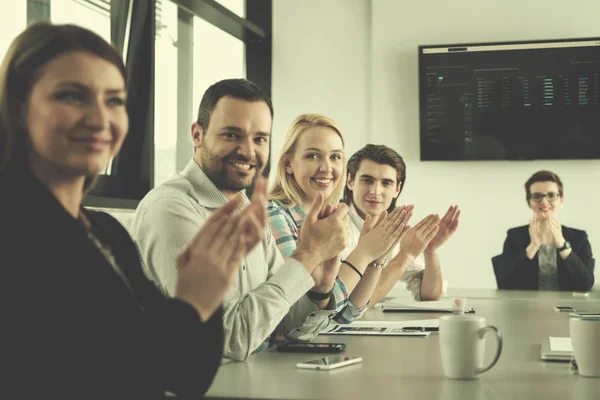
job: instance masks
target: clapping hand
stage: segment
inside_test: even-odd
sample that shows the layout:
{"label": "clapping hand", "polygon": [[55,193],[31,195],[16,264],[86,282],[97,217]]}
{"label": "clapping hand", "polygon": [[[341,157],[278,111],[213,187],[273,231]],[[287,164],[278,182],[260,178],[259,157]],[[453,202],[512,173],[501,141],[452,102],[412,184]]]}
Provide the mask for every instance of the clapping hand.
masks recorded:
{"label": "clapping hand", "polygon": [[566,241],[562,233],[562,228],[560,223],[556,217],[550,217],[547,222],[549,228],[552,235],[553,240],[555,247],[560,248],[564,246]]}
{"label": "clapping hand", "polygon": [[541,222],[538,218],[537,214],[534,213],[528,229],[532,246],[537,250],[541,244]]}
{"label": "clapping hand", "polygon": [[415,206],[411,204],[406,206],[404,205],[397,207],[401,211],[399,212],[406,211],[406,216],[404,222],[405,226],[403,231],[396,241],[390,248],[391,249],[392,249],[399,245],[399,244],[406,234],[411,228],[411,227],[408,223],[413,214],[414,207]]}
{"label": "clapping hand", "polygon": [[252,250],[258,243],[262,241],[265,227],[267,223],[267,210],[266,206],[268,181],[264,178],[260,178],[256,181],[250,205],[245,208],[240,215],[242,240],[245,245],[245,250],[246,254]]}
{"label": "clapping hand", "polygon": [[312,275],[316,268],[321,268],[323,263],[338,255],[347,246],[347,227],[349,219],[348,212],[348,207],[344,204],[340,204],[337,208],[329,205],[324,205],[324,198],[322,194],[318,193],[306,215],[301,229],[299,233],[298,247],[292,256],[302,263]]}
{"label": "clapping hand", "polygon": [[444,244],[456,231],[458,227],[459,223],[460,209],[459,211],[458,206],[450,206],[447,212],[444,216],[440,221],[438,225],[439,228],[436,234],[427,246],[427,250],[432,251],[436,250]]}
{"label": "clapping hand", "polygon": [[401,251],[397,257],[401,255],[405,250],[413,258],[415,258],[425,250],[438,231],[439,227],[439,215],[431,214],[422,220],[409,230],[401,241]]}
{"label": "clapping hand", "polygon": [[397,208],[388,215],[386,211],[381,214],[378,219],[374,221],[369,214],[366,215],[357,248],[369,255],[369,260],[375,260],[388,252],[407,232],[409,228],[408,222],[412,215],[412,207],[405,207]]}
{"label": "clapping hand", "polygon": [[[312,290],[321,293],[326,293],[331,290],[338,275],[340,264],[339,253],[333,257],[323,262],[313,271],[312,275],[315,285]],[[338,208],[330,204],[324,205],[318,215],[318,219],[321,220],[326,218],[333,214]]]}

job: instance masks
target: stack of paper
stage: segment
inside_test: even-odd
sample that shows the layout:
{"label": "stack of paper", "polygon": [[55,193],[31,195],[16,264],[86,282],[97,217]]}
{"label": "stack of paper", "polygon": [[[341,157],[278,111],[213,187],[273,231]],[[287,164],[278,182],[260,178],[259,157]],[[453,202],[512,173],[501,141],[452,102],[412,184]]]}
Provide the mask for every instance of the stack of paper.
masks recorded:
{"label": "stack of paper", "polygon": [[350,335],[383,335],[406,336],[427,336],[433,331],[437,331],[439,326],[439,319],[422,319],[424,320],[401,321],[356,321],[349,324],[339,324],[332,322],[319,333],[321,334]]}
{"label": "stack of paper", "polygon": [[571,352],[573,351],[571,339],[570,337],[549,337],[551,351],[564,351]]}
{"label": "stack of paper", "polygon": [[547,339],[543,339],[541,347],[541,360],[558,361],[570,361],[573,355],[572,350],[572,345],[570,337],[550,337]]}

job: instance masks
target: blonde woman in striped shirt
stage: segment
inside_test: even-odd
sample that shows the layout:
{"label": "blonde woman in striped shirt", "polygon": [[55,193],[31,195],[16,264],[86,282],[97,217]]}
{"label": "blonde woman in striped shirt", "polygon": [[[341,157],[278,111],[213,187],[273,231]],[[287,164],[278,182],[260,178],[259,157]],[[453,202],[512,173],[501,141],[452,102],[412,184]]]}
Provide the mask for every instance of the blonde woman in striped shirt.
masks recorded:
{"label": "blonde woman in striped shirt", "polygon": [[[345,168],[344,141],[341,129],[331,118],[317,114],[304,114],[297,117],[286,134],[281,156],[277,165],[275,181],[269,193],[268,220],[279,248],[284,257],[289,257],[295,249],[305,216],[305,209],[317,195],[325,196],[328,207],[325,214],[337,208],[345,183]],[[398,210],[388,216],[384,214],[377,221],[369,219],[365,225],[359,242],[349,255],[342,260],[337,256],[327,261],[326,275],[321,281],[322,285],[314,288],[308,295],[316,299],[329,297],[336,302],[336,321],[347,323],[359,318],[364,314],[382,269],[375,261],[397,243],[406,231],[411,210]]]}

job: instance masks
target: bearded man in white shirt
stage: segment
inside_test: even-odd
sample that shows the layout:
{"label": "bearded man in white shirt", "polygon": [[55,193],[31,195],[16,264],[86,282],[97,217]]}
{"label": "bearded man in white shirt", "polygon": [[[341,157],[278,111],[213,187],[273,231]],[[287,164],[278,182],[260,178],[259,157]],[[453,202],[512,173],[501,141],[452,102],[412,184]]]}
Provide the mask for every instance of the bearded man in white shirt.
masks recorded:
{"label": "bearded man in white shirt", "polygon": [[[266,184],[261,177],[269,158],[273,108],[270,100],[258,86],[244,79],[228,79],[216,83],[207,89],[200,104],[197,121],[191,125],[191,135],[194,147],[194,155],[184,170],[149,192],[138,206],[131,227],[131,232],[144,261],[146,274],[168,295],[173,295],[177,274],[177,267],[173,261],[210,216],[214,212],[234,196],[241,196],[243,205],[251,204],[244,191],[256,184],[253,200],[258,199],[266,204]],[[310,220],[303,226],[298,247],[292,258],[284,262],[269,228],[265,228],[263,239],[247,256],[223,303],[225,336],[224,357],[233,360],[244,360],[251,354],[286,340],[312,340],[336,313],[336,304],[331,292],[321,293],[323,289],[333,287],[339,266],[327,260],[337,257],[347,244],[348,209],[344,204],[335,209],[323,206],[323,196],[315,200],[310,212]],[[306,292],[313,292],[313,296],[308,297]]]}

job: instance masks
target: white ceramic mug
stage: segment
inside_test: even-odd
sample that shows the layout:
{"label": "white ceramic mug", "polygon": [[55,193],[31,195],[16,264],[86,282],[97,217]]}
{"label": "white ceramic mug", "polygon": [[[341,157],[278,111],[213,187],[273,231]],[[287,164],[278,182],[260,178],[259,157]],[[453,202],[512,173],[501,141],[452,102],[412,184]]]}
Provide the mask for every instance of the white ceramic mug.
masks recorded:
{"label": "white ceramic mug", "polygon": [[[448,315],[440,317],[439,330],[440,350],[443,368],[446,376],[453,379],[475,379],[482,373],[492,368],[500,357],[502,349],[502,336],[495,326],[485,326],[485,320],[482,316],[466,315]],[[495,357],[489,365],[483,367],[483,361],[485,345],[484,336],[486,332],[493,332],[497,340],[497,351]]]}
{"label": "white ceramic mug", "polygon": [[574,316],[570,318],[570,333],[574,356],[577,364],[579,375],[587,377],[600,377],[600,318],[594,317]]}

